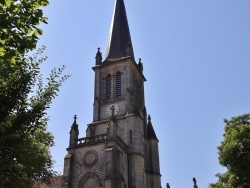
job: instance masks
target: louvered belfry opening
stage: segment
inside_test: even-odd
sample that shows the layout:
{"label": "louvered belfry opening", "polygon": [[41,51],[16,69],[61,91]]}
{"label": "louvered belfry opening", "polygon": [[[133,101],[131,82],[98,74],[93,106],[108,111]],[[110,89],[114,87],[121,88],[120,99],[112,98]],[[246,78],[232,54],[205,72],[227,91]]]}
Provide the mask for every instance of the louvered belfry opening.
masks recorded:
{"label": "louvered belfry opening", "polygon": [[118,72],[116,75],[116,97],[118,97],[122,96],[122,89],[121,76],[121,72]]}
{"label": "louvered belfry opening", "polygon": [[112,88],[111,83],[112,85],[111,80],[111,75],[108,75],[106,78],[106,99],[111,99],[111,90]]}

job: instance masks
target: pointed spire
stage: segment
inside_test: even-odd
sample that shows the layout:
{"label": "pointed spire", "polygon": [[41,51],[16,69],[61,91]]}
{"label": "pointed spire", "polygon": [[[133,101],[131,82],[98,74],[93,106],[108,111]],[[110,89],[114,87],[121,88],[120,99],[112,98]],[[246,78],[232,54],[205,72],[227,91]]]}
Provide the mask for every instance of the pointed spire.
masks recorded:
{"label": "pointed spire", "polygon": [[154,130],[153,126],[151,122],[151,117],[152,116],[148,115],[148,119],[147,130],[147,135],[148,133],[147,138],[155,139],[158,140]]}
{"label": "pointed spire", "polygon": [[141,58],[139,58],[139,60],[138,64],[137,64],[140,70],[143,71],[143,65],[141,61]]}
{"label": "pointed spire", "polygon": [[73,122],[72,126],[76,126],[77,125],[76,121],[77,117],[77,115],[73,115],[75,116],[72,118],[74,118],[74,122]]}
{"label": "pointed spire", "polygon": [[151,117],[152,116],[148,115],[148,122],[152,123],[151,122]]}
{"label": "pointed spire", "polygon": [[194,186],[194,188],[198,188],[197,183],[197,182],[196,178],[193,178]]}
{"label": "pointed spire", "polygon": [[115,6],[113,14],[113,17],[110,30],[108,42],[107,46],[106,57],[108,59],[125,57],[130,56],[134,59],[134,56],[131,38],[129,30],[129,28],[126,13],[124,2],[123,0],[116,0]]}
{"label": "pointed spire", "polygon": [[77,145],[78,136],[79,134],[78,125],[76,121],[77,117],[75,114],[74,119],[74,121],[71,127],[70,134],[70,140],[69,147],[73,147]]}
{"label": "pointed spire", "polygon": [[96,65],[100,65],[102,61],[102,53],[100,52],[100,48],[98,48],[98,50],[96,54],[96,58],[95,56],[96,60]]}

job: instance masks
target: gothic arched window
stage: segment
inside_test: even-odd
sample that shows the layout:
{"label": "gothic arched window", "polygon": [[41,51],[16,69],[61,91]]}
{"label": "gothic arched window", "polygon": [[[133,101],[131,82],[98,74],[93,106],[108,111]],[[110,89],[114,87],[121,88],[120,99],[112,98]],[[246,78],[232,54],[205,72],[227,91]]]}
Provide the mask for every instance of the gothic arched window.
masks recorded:
{"label": "gothic arched window", "polygon": [[122,96],[122,89],[121,76],[121,72],[118,72],[116,75],[116,97],[118,97]]}
{"label": "gothic arched window", "polygon": [[112,88],[111,83],[112,85],[111,81],[112,83],[111,76],[112,75],[108,75],[106,78],[106,99],[111,99],[111,94]]}

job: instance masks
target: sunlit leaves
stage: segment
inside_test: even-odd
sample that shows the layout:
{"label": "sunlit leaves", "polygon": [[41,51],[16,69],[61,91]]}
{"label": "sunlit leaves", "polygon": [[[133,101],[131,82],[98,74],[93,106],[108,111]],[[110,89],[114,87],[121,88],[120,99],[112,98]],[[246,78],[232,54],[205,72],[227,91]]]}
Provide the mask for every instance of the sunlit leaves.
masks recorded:
{"label": "sunlit leaves", "polygon": [[47,23],[47,18],[43,16],[43,12],[41,8],[49,4],[47,0],[4,0],[6,1],[0,0],[0,40],[3,42],[0,42],[0,62],[15,62],[18,55],[22,54],[31,50],[35,49],[38,38],[38,36],[42,34],[42,32],[37,26],[41,23]]}
{"label": "sunlit leaves", "polygon": [[9,7],[10,7],[13,2],[13,0],[6,0],[5,3],[6,6]]}
{"label": "sunlit leaves", "polygon": [[250,114],[244,114],[244,115],[233,117],[229,120],[224,120],[225,124],[225,128],[224,139],[221,144],[218,148],[219,152],[219,161],[221,165],[227,168],[227,172],[223,174],[218,174],[217,177],[219,178],[217,183],[209,185],[213,188],[229,188],[233,187],[242,188],[250,188],[250,175],[249,177],[250,171]]}
{"label": "sunlit leaves", "polygon": [[44,49],[40,49],[32,56],[27,56],[28,52],[35,49],[39,36],[43,34],[38,25],[42,23],[47,23],[47,19],[43,14],[42,8],[48,4],[48,0],[0,0],[0,149],[0,188],[7,187],[11,188],[14,187],[24,188],[33,186],[34,181],[38,179],[46,181],[55,173],[53,170],[53,161],[50,155],[49,149],[53,144],[53,135],[47,131],[47,121],[48,123],[47,110],[51,106],[52,99],[56,96],[60,86],[69,76],[62,76],[63,67],[58,69],[53,69],[45,83],[40,74],[40,66],[46,59],[46,57],[40,57]]}
{"label": "sunlit leaves", "polygon": [[47,58],[41,56],[43,52],[44,48],[39,50],[32,56],[22,56],[17,59],[15,64],[11,63],[4,63],[0,64],[0,115],[0,165],[0,186],[7,187],[31,187],[34,180],[41,179],[45,181],[49,179],[55,172],[53,170],[53,161],[50,155],[49,149],[53,144],[53,135],[47,131],[47,121],[48,123],[47,111],[56,95],[61,85],[69,76],[62,74],[65,67],[53,69],[47,79],[43,80],[40,71],[40,66]]}

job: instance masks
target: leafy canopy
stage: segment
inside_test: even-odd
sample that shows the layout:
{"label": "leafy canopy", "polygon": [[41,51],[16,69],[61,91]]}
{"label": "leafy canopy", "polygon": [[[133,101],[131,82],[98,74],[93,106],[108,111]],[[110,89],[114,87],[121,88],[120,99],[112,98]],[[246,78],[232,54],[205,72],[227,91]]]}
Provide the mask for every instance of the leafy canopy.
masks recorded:
{"label": "leafy canopy", "polygon": [[225,124],[225,128],[224,139],[221,144],[218,148],[219,152],[219,161],[221,165],[227,168],[226,173],[222,174],[217,174],[218,182],[214,184],[210,184],[210,188],[230,188],[234,187],[241,188],[250,188],[250,114],[245,114],[236,117],[232,117],[231,120],[224,120]]}
{"label": "leafy canopy", "polygon": [[56,96],[60,86],[69,77],[61,75],[64,67],[52,70],[49,77],[46,79],[46,83],[43,83],[43,79],[40,73],[40,65],[47,59],[40,56],[43,50],[39,50],[33,57],[26,56],[19,58],[16,64],[8,63],[4,63],[0,64],[0,114],[0,149],[0,186],[9,188],[16,187],[32,187],[35,180],[42,180],[46,182],[56,173],[53,170],[53,161],[50,154],[50,149],[53,145],[53,135],[47,131],[47,125],[48,119],[46,110],[50,107],[52,100]]}
{"label": "leafy canopy", "polygon": [[17,61],[18,55],[24,54],[27,51],[35,49],[38,40],[38,36],[42,34],[42,30],[37,26],[41,23],[47,23],[47,18],[43,16],[43,12],[41,7],[48,5],[48,0],[0,0],[0,63],[9,62],[16,63]]}
{"label": "leafy canopy", "polygon": [[40,49],[32,56],[27,56],[28,52],[35,49],[39,36],[43,31],[38,27],[40,23],[47,23],[47,18],[43,16],[43,12],[41,7],[48,5],[48,0],[0,0],[0,115],[0,188],[25,188],[34,187],[34,180],[41,180],[47,182],[54,175],[53,166],[54,163],[50,154],[50,149],[53,144],[53,135],[47,131],[47,124],[48,120],[47,111],[58,92],[61,85],[68,77],[62,75],[64,67],[52,70],[45,83],[41,75],[40,66],[46,59],[41,55],[44,49]]}

